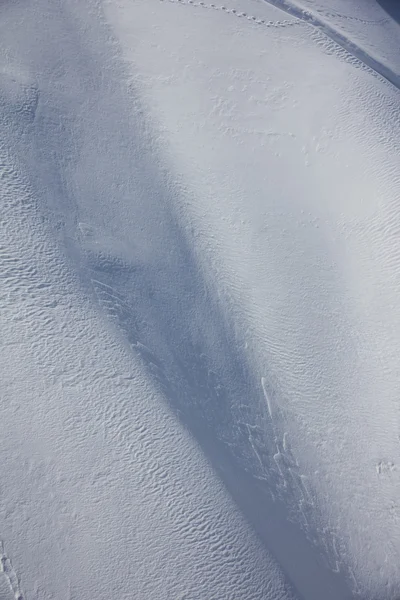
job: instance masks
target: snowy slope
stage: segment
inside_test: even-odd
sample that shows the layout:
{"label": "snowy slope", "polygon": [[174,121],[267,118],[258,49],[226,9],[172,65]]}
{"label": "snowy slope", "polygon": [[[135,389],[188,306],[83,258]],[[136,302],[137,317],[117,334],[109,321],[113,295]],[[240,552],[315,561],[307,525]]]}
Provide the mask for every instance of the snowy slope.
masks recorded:
{"label": "snowy slope", "polygon": [[[257,541],[196,446],[165,405],[164,393],[155,385],[137,351],[129,353],[82,293],[80,280],[55,244],[55,222],[40,211],[40,199],[10,150],[3,150],[1,158],[2,200],[1,254],[2,266],[2,411],[0,451],[2,458],[1,501],[2,569],[15,598],[206,598],[237,597],[287,599],[293,597],[278,567]],[[11,110],[5,111],[8,125],[12,124]]]}
{"label": "snowy slope", "polygon": [[[82,186],[83,198],[74,198],[74,174],[91,142],[89,125],[95,134],[114,132],[119,145],[136,132],[133,126],[124,130],[118,118],[123,107],[113,76],[102,85],[103,68],[107,68],[109,45],[95,22],[89,35],[84,20],[91,15],[43,2],[36,6],[5,7],[0,35],[7,59],[3,67],[1,87],[1,176],[2,412],[0,443],[2,462],[1,492],[2,586],[5,578],[15,598],[217,598],[294,598],[280,569],[253,534],[197,446],[165,404],[165,391],[152,374],[150,360],[128,346],[104,315],[130,315],[115,290],[100,281],[111,263],[114,271],[133,275],[133,246],[119,271],[121,245],[113,231],[101,233],[98,252],[93,231],[96,220],[112,226],[99,195],[97,207],[92,208],[90,192]],[[114,157],[122,170],[109,170],[110,177],[131,177],[129,166],[145,144],[141,132],[127,150]],[[99,146],[94,156],[99,165],[86,181],[95,186],[109,154]],[[158,245],[143,242],[141,262],[152,266]],[[123,203],[108,197],[109,208],[121,221]],[[110,194],[113,185],[103,178],[102,187]],[[136,189],[146,184],[144,172]],[[77,204],[86,201],[87,215]],[[103,52],[97,58],[91,45]],[[115,115],[110,110],[116,98]]]}
{"label": "snowy slope", "polygon": [[399,10],[397,0],[365,0],[361,2],[357,0],[266,0],[272,4],[290,13],[311,24],[318,30],[323,31],[326,35],[363,61],[373,69],[380,73],[396,86],[400,88],[399,43]]}
{"label": "snowy slope", "polygon": [[[398,395],[399,311],[398,200],[399,91],[314,26],[260,0],[226,0],[225,5],[185,0],[36,1],[32,3],[8,3],[0,7],[0,94],[2,135],[0,145],[1,406],[0,447],[2,474],[0,481],[1,599],[96,598],[215,600],[348,600],[356,597],[391,600],[399,589],[400,526],[398,509],[400,453]],[[375,29],[371,29],[370,43],[381,47]]]}

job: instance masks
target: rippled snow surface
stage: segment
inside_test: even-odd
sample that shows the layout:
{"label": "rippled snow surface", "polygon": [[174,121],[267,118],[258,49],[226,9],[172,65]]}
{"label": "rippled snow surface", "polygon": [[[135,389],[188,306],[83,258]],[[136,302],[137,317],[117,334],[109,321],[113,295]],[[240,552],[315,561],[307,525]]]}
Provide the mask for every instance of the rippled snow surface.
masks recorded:
{"label": "rippled snow surface", "polygon": [[400,26],[389,0],[226,0],[215,3],[192,0],[7,0],[0,5],[0,600],[398,600],[400,596],[400,91]]}

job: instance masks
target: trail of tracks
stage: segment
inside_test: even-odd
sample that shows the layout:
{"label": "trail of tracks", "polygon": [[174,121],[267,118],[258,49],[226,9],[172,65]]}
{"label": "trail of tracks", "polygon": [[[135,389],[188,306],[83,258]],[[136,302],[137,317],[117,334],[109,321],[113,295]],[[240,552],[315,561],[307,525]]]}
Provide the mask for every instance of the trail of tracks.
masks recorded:
{"label": "trail of tracks", "polygon": [[[249,13],[234,9],[227,8],[226,6],[194,0],[159,0],[162,2],[167,2],[171,3],[204,8],[210,10],[222,11],[233,16],[247,20],[261,26],[274,28],[281,27],[290,27],[302,25],[309,25],[315,28],[319,33],[324,35],[327,39],[336,44],[362,65],[364,66],[393,85],[400,90],[400,75],[395,72],[389,67],[371,56],[371,55],[332,26],[324,22],[308,10],[299,8],[286,0],[265,0],[266,3],[279,9],[297,20],[279,20],[275,21],[262,19]],[[375,21],[364,21],[358,18],[344,17],[348,20],[355,20],[366,24],[375,23]]]}
{"label": "trail of tracks", "polygon": [[299,8],[287,0],[264,0],[265,2],[306,23],[317,29],[327,37],[356,58],[358,60],[398,89],[400,89],[400,74],[396,73],[392,69],[373,57],[367,52],[361,48],[332,26],[324,22],[308,10]]}
{"label": "trail of tracks", "polygon": [[261,19],[251,14],[234,9],[230,9],[223,5],[216,5],[216,4],[193,0],[161,0],[159,1],[183,5],[199,7],[211,10],[221,11],[236,17],[244,19],[266,27],[284,27],[297,26],[303,23],[293,20],[280,20],[276,21]]}

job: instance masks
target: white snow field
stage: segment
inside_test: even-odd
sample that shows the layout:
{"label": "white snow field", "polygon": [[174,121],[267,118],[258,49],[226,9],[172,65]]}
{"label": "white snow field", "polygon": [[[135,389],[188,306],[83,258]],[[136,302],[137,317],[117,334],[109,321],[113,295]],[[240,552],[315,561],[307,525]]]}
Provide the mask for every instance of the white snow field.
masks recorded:
{"label": "white snow field", "polygon": [[318,29],[366,64],[383,75],[396,86],[400,86],[399,40],[400,5],[398,0],[268,0],[273,4],[307,22],[311,23]]}
{"label": "white snow field", "polygon": [[0,600],[400,600],[400,97],[399,86],[400,29],[386,0],[273,0],[222,0],[215,3],[186,0],[9,0],[0,3],[0,469]]}

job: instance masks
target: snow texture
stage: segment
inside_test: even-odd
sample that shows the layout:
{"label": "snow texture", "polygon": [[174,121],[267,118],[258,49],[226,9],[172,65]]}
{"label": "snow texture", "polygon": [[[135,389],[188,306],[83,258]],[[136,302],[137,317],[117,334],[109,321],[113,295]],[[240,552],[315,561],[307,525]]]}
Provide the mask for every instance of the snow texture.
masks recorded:
{"label": "snow texture", "polygon": [[388,1],[328,0],[227,0],[215,3],[187,0],[21,0],[0,3],[0,405],[0,600],[170,600],[397,600],[400,596],[400,352],[399,87],[399,25]]}

